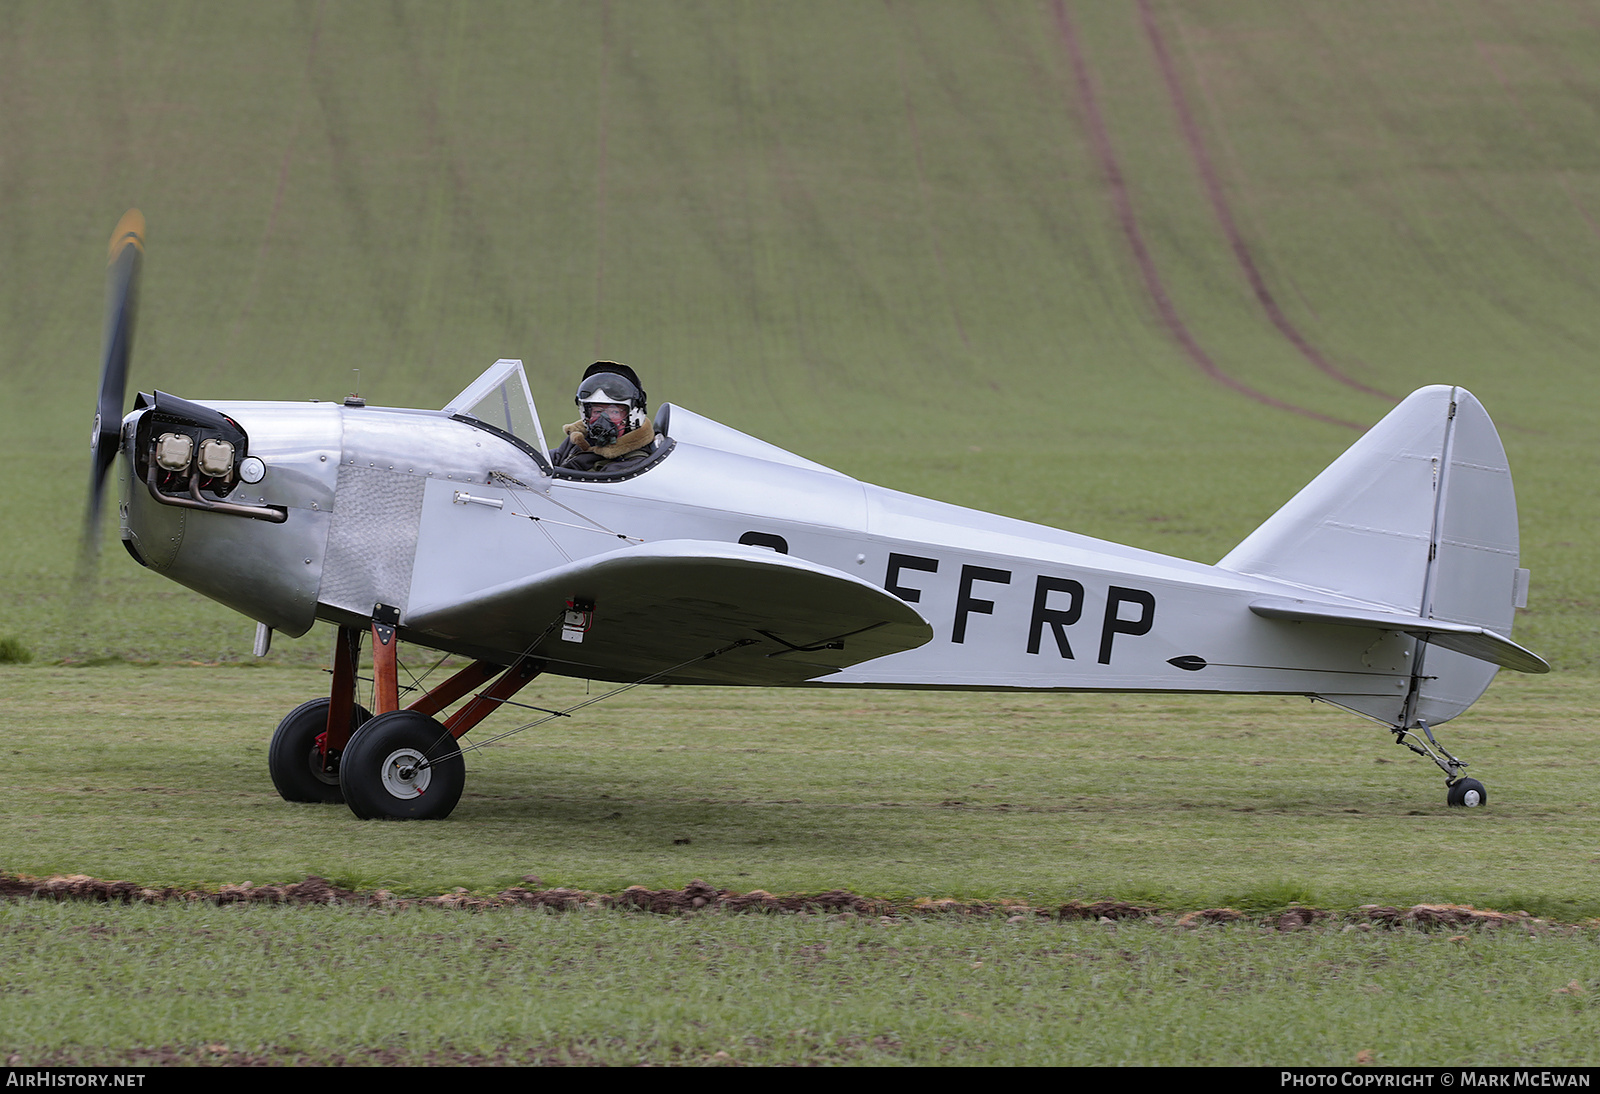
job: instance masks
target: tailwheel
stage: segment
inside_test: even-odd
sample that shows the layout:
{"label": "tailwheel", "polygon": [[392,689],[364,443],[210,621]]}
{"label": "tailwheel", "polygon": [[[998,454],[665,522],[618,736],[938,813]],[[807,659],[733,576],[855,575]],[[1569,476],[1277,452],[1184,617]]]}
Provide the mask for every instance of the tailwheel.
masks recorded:
{"label": "tailwheel", "polygon": [[1486,804],[1487,798],[1485,787],[1480,781],[1470,778],[1461,778],[1447,781],[1448,790],[1447,801],[1449,806],[1478,807]]}
{"label": "tailwheel", "polygon": [[1484,805],[1487,800],[1486,790],[1480,781],[1463,776],[1461,772],[1468,764],[1448,752],[1438,743],[1426,721],[1419,720],[1415,728],[1421,730],[1421,738],[1413,730],[1401,725],[1390,727],[1397,743],[1432,761],[1446,774],[1447,805],[1472,808]]}
{"label": "tailwheel", "polygon": [[340,760],[339,779],[345,802],[356,816],[363,819],[443,819],[451,813],[464,791],[465,765],[455,738],[439,721],[415,711],[400,710],[374,716],[353,734]]}
{"label": "tailwheel", "polygon": [[[269,771],[274,785],[283,800],[293,802],[339,803],[344,801],[339,778],[340,754],[324,755],[330,699],[323,698],[304,703],[285,716],[274,733],[269,748]],[[364,707],[354,705],[351,714],[351,728],[358,727],[372,717]]]}

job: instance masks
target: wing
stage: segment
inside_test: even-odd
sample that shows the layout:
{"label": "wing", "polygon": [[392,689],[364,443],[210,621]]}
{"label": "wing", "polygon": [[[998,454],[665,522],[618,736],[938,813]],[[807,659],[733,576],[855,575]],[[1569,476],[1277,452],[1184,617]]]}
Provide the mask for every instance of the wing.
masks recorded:
{"label": "wing", "polygon": [[[459,602],[417,606],[404,615],[402,626],[463,645],[515,655],[534,647],[560,673],[632,681],[744,639],[753,642],[711,659],[695,661],[661,678],[664,683],[795,685],[864,661],[921,646],[932,638],[932,629],[917,611],[890,593],[844,572],[756,547],[692,540],[671,540],[623,548],[491,588]],[[581,642],[564,641],[559,621],[570,600],[593,602],[592,624]]]}

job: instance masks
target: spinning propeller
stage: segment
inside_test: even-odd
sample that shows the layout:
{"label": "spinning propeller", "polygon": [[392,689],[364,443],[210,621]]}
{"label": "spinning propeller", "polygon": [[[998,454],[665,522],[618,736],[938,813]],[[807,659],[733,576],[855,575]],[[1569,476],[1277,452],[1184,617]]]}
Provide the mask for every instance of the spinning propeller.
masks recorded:
{"label": "spinning propeller", "polygon": [[91,476],[81,546],[82,576],[87,576],[98,554],[105,483],[118,450],[138,298],[138,280],[143,251],[144,217],[134,208],[123,215],[110,239],[103,349],[96,413],[91,438]]}

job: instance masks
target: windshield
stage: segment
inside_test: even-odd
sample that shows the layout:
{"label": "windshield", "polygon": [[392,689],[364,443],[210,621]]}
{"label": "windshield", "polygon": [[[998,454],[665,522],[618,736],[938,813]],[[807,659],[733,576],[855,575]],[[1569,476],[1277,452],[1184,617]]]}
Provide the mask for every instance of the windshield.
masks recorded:
{"label": "windshield", "polygon": [[542,454],[545,450],[542,430],[520,360],[502,359],[491,366],[444,408],[445,413],[466,415],[515,437]]}

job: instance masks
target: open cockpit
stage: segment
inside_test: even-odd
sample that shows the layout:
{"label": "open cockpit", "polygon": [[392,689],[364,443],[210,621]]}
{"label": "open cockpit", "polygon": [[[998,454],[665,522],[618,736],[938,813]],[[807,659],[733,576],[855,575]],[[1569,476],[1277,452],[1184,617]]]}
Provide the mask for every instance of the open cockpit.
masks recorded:
{"label": "open cockpit", "polygon": [[630,461],[624,469],[587,471],[554,466],[544,440],[544,434],[521,360],[503,359],[496,362],[443,408],[443,412],[456,419],[491,432],[512,443],[529,455],[547,477],[572,481],[627,481],[652,469],[671,453],[675,443],[668,434],[672,409],[671,403],[664,403],[658,409],[653,421],[655,436],[653,451],[647,459]]}

